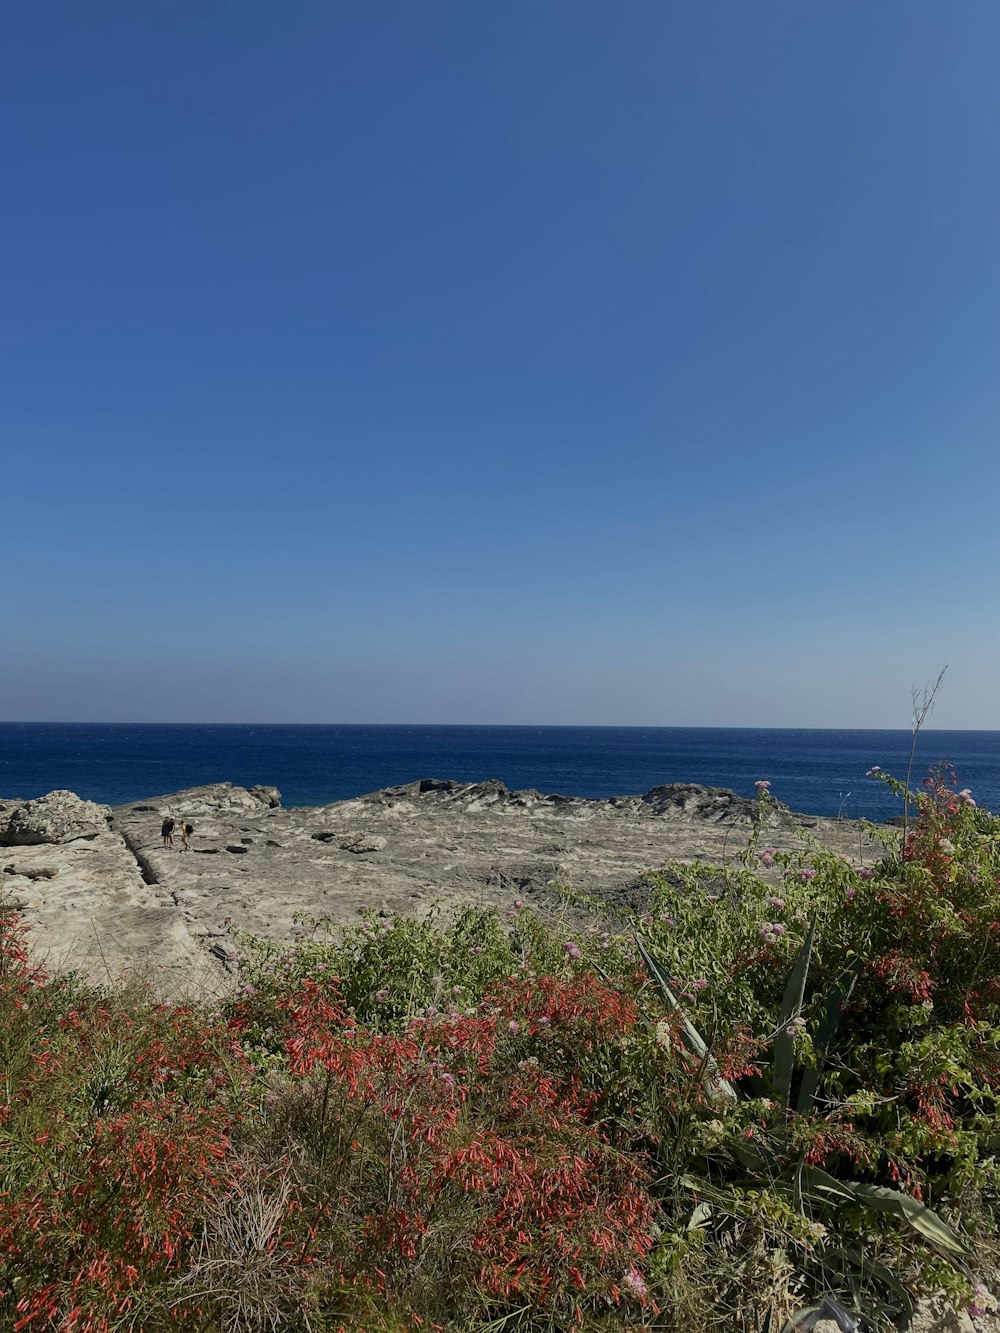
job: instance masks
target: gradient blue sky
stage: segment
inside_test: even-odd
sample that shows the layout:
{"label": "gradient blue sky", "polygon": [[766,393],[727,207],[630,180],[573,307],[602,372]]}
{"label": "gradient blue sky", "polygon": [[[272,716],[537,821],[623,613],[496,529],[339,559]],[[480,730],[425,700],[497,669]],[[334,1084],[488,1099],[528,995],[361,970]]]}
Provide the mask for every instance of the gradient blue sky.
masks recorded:
{"label": "gradient blue sky", "polygon": [[0,376],[2,615],[0,716],[9,720],[316,721],[908,726],[910,687],[951,664],[935,725],[1000,728],[1000,559],[1000,161],[1000,6],[993,0],[578,1],[248,0],[37,0],[8,10],[0,62],[3,168]]}

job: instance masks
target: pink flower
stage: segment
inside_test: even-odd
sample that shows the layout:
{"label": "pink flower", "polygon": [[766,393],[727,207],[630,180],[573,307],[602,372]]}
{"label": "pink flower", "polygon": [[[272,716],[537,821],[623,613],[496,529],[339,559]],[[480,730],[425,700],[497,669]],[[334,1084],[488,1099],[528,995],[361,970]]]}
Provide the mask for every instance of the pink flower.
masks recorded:
{"label": "pink flower", "polygon": [[870,880],[874,878],[874,871],[868,867],[863,867],[858,870],[857,875],[864,880]]}
{"label": "pink flower", "polygon": [[523,909],[525,905],[524,899],[518,899],[514,900],[513,906],[515,910],[519,911]]}
{"label": "pink flower", "polygon": [[389,999],[390,991],[385,988],[381,988],[375,994],[375,999],[379,1002],[384,1002]]}
{"label": "pink flower", "polygon": [[845,891],[845,900],[849,902],[853,901],[856,896],[856,890],[852,887],[848,887]]}
{"label": "pink flower", "polygon": [[776,853],[776,848],[768,846],[764,848],[759,854],[759,859],[762,865],[765,869],[769,869],[773,866]]}
{"label": "pink flower", "polygon": [[758,933],[760,939],[767,944],[772,943],[777,939],[784,935],[786,929],[784,925],[780,923],[765,923]]}
{"label": "pink flower", "polygon": [[970,789],[966,788],[958,793],[958,799],[962,802],[972,807],[976,807],[976,802],[973,798]]}
{"label": "pink flower", "polygon": [[817,874],[817,871],[813,869],[804,869],[800,871],[799,876],[801,882],[806,883],[815,878]]}
{"label": "pink flower", "polygon": [[566,952],[570,958],[575,960],[581,958],[581,952],[578,946],[572,942],[567,942],[564,946]]}
{"label": "pink flower", "polygon": [[477,946],[472,947],[470,951],[472,954],[477,955],[482,954],[483,950],[483,946]]}
{"label": "pink flower", "polygon": [[879,765],[875,765],[867,771],[865,776],[868,778],[874,778],[880,775],[882,770]]}
{"label": "pink flower", "polygon": [[513,1035],[517,1035],[521,1029],[520,1023],[516,1020],[510,1020],[508,1027],[509,1032]]}
{"label": "pink flower", "polygon": [[700,991],[706,988],[709,984],[706,978],[698,978],[692,984],[692,986],[695,991]]}
{"label": "pink flower", "polygon": [[766,900],[767,905],[778,911],[786,910],[786,900],[776,896],[769,896]]}
{"label": "pink flower", "polygon": [[754,783],[759,795],[763,795],[768,791],[771,785],[770,781],[762,779]]}
{"label": "pink flower", "polygon": [[621,1286],[636,1299],[642,1299],[646,1297],[648,1289],[645,1279],[637,1269],[631,1267],[623,1274]]}

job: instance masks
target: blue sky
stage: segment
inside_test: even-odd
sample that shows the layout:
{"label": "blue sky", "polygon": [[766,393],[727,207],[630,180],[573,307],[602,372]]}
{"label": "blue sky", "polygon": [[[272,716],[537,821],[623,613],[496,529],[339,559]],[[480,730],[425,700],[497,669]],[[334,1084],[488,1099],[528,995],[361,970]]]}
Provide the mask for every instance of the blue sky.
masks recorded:
{"label": "blue sky", "polygon": [[9,13],[0,64],[4,181],[0,375],[4,645],[0,663],[0,716],[10,720],[309,721],[908,726],[910,685],[951,667],[933,719],[938,726],[999,728],[1000,505],[1000,174],[998,162],[1000,8],[991,0],[844,0],[540,2],[166,0],[39,0]]}

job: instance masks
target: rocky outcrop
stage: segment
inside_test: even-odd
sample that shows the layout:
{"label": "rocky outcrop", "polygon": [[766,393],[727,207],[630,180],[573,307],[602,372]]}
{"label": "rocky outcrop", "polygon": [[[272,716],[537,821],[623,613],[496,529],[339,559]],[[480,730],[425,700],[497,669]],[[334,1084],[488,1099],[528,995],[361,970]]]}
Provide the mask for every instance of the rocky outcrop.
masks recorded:
{"label": "rocky outcrop", "polygon": [[905,1327],[905,1333],[977,1333],[976,1326],[970,1316],[963,1311],[957,1310],[942,1297],[926,1297],[918,1302],[909,1321]]}
{"label": "rocky outcrop", "polygon": [[[153,971],[175,990],[184,978],[201,990],[213,976],[218,984],[230,984],[219,958],[232,952],[227,927],[278,940],[292,939],[316,919],[351,920],[364,903],[389,915],[424,911],[434,903],[448,912],[470,901],[508,907],[515,897],[564,911],[559,885],[584,890],[621,907],[641,907],[650,893],[643,874],[673,860],[723,861],[736,855],[751,834],[761,806],[722,789],[675,783],[641,794],[598,800],[508,789],[502,782],[465,783],[431,778],[321,807],[283,809],[276,788],[211,784],[116,807],[109,833],[104,809],[57,794],[0,808],[0,825],[9,827],[13,810],[33,806],[98,811],[87,822],[31,825],[61,838],[66,830],[99,827],[105,831],[66,842],[41,842],[0,857],[12,890],[42,952],[54,958],[85,957],[85,968],[119,973],[133,964]],[[809,836],[850,858],[871,848],[859,826],[843,821],[809,820]],[[805,845],[797,820],[784,806],[768,805],[766,842],[793,851]],[[194,826],[188,851],[175,832],[173,848],[163,848],[160,829],[164,815]]]}
{"label": "rocky outcrop", "polygon": [[110,807],[83,800],[73,792],[57,790],[45,796],[7,807],[6,821],[0,828],[0,844],[22,846],[44,844],[61,844],[81,837],[90,838],[107,831],[111,815]]}
{"label": "rocky outcrop", "polygon": [[430,778],[384,790],[359,799],[372,804],[387,805],[420,797],[425,806],[428,802],[459,808],[469,812],[510,808],[529,811],[555,811],[581,818],[590,818],[612,813],[626,817],[644,818],[650,815],[717,823],[726,822],[750,827],[760,822],[772,827],[802,823],[787,806],[770,799],[765,807],[758,801],[744,798],[727,789],[684,783],[661,785],[641,795],[599,799],[541,793],[532,789],[512,790],[498,780],[468,783]]}
{"label": "rocky outcrop", "polygon": [[255,785],[248,789],[250,794],[268,808],[279,808],[281,803],[281,792],[274,786]]}
{"label": "rocky outcrop", "polygon": [[201,945],[190,932],[188,920],[178,911],[169,890],[145,880],[139,865],[122,838],[104,824],[102,832],[61,842],[0,848],[0,909],[15,909],[31,927],[30,939],[38,959],[51,971],[73,971],[99,984],[134,974],[149,982],[159,994],[171,996],[216,985],[215,969],[206,967]]}

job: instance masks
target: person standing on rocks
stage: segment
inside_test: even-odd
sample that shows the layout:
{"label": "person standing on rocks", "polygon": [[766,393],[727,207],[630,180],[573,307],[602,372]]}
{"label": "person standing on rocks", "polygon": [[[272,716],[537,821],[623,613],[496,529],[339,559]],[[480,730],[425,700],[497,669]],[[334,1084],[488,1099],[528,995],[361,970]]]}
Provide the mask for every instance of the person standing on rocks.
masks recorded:
{"label": "person standing on rocks", "polygon": [[173,831],[175,826],[175,822],[172,817],[167,816],[163,821],[161,828],[161,833],[164,848],[173,848]]}
{"label": "person standing on rocks", "polygon": [[189,839],[194,830],[193,825],[183,820],[180,826],[182,839],[183,849],[190,851],[190,846]]}

